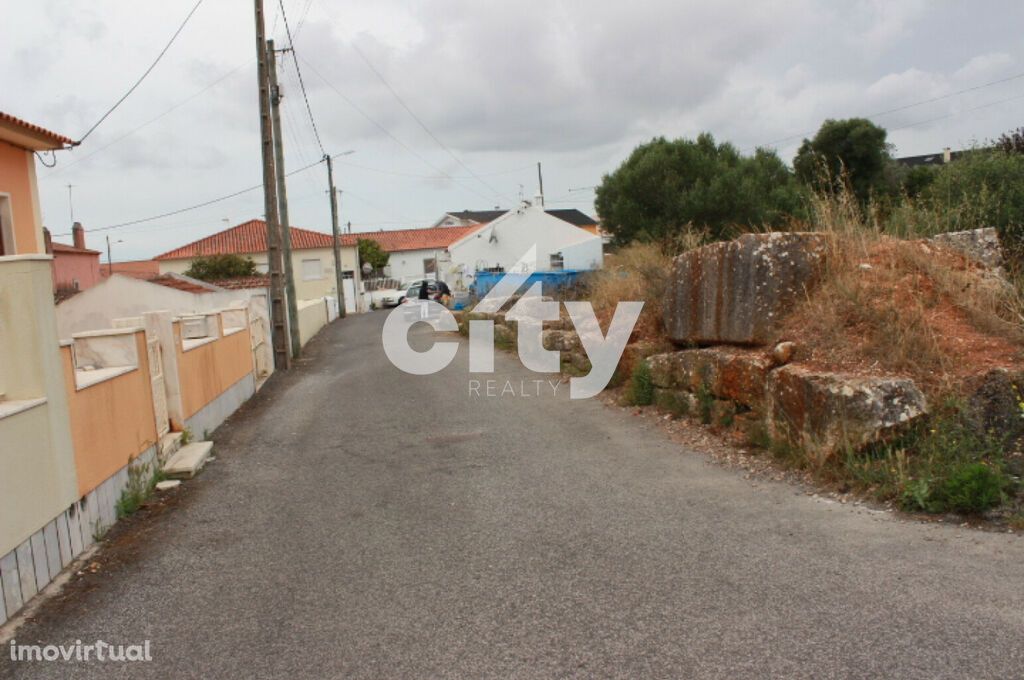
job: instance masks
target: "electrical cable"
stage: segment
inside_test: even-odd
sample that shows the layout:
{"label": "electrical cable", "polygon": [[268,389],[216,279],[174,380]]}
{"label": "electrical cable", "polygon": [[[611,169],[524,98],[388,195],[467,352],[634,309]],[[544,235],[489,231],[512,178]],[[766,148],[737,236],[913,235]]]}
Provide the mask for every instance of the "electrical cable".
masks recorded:
{"label": "electrical cable", "polygon": [[198,0],[169,41],[142,75],[114,105],[91,127],[87,131],[78,141],[72,143],[72,146],[79,146],[89,137],[94,130],[126,100],[145,79],[155,67],[166,53],[204,0]]}
{"label": "electrical cable", "polygon": [[[352,47],[367,66],[387,88],[398,102],[429,136],[458,164],[462,167],[474,178],[500,198],[509,198],[485,181],[463,162],[448,146],[443,143],[409,106],[385,78],[373,65],[365,55],[353,42]],[[510,199],[514,203],[515,199]]]}
{"label": "electrical cable", "polygon": [[450,180],[484,200],[489,202],[491,199],[470,186],[463,184],[457,179],[429,161],[410,147],[367,113],[353,101],[345,95],[330,81],[324,76],[307,60],[302,57],[302,60],[322,82],[335,92],[338,96],[364,118],[411,155],[443,177]]}
{"label": "electrical cable", "polygon": [[[1019,79],[1024,77],[1024,72],[1013,75],[943,95],[915,102],[878,112],[866,114],[860,117],[867,118],[874,118],[947,99],[963,94]],[[778,144],[798,139],[815,134],[815,131],[810,131],[775,140],[767,143],[754,146],[748,146],[743,150],[747,151],[764,147],[772,147]]]}
{"label": "electrical cable", "polygon": [[88,159],[114,145],[173,112],[198,97],[236,73],[243,68],[253,63],[254,60],[250,60],[245,63],[241,64],[193,94],[156,116],[120,136],[103,146],[98,148],[83,156],[79,157],[68,163],[63,165],[52,173],[48,173],[43,179],[49,178],[65,171],[69,168]]}
{"label": "electrical cable", "polygon": [[284,6],[283,0],[279,0],[279,5],[282,17],[289,43],[289,49],[291,50],[295,69],[313,132],[322,155],[326,154],[313,114],[299,64],[296,54],[294,42]]}
{"label": "electrical cable", "polygon": [[[193,205],[148,217],[96,228],[89,229],[88,233],[112,230],[128,226],[149,222],[205,207],[263,188],[263,184],[261,183],[229,194]],[[284,175],[288,177],[307,170],[324,162],[324,158],[313,163],[289,172]],[[54,236],[70,236],[70,233],[54,234]]]}

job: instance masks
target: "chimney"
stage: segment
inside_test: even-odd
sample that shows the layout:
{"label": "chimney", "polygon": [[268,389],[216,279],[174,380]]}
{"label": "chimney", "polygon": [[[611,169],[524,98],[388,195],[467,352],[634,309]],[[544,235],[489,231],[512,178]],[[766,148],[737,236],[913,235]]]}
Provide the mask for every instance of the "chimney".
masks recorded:
{"label": "chimney", "polygon": [[947,164],[951,162],[951,148],[946,146],[943,150],[943,164]]}
{"label": "chimney", "polygon": [[84,229],[80,222],[75,222],[72,227],[73,243],[74,247],[82,249],[86,249],[85,240],[85,234]]}
{"label": "chimney", "polygon": [[46,254],[53,254],[52,239],[51,234],[48,228],[43,227],[43,231],[44,247]]}

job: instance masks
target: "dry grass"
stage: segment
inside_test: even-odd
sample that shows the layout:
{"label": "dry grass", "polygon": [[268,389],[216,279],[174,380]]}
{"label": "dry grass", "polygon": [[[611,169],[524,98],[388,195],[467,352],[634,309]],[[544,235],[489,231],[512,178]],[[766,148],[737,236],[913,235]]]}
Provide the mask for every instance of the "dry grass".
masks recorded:
{"label": "dry grass", "polygon": [[653,339],[663,335],[662,304],[671,275],[671,258],[659,245],[651,243],[634,243],[606,256],[604,269],[593,273],[587,281],[587,297],[594,306],[598,318],[604,327],[610,322],[617,304],[622,301],[644,301],[644,306],[633,334],[639,339]]}
{"label": "dry grass", "polygon": [[644,301],[644,308],[634,330],[633,340],[665,341],[663,318],[663,303],[672,272],[672,261],[677,254],[702,246],[707,242],[707,233],[688,226],[680,230],[677,237],[669,241],[661,242],[633,243],[605,256],[604,268],[591,274],[586,281],[585,297],[593,304],[598,318],[606,329],[617,305],[621,301]]}
{"label": "dry grass", "polygon": [[988,273],[956,253],[919,240],[911,241],[888,237],[886,225],[863,213],[849,194],[815,198],[812,202],[812,228],[829,235],[830,253],[822,282],[786,321],[781,335],[798,341],[805,347],[811,362],[832,369],[894,373],[914,378],[931,393],[948,392],[967,369],[973,373],[986,367],[1020,365],[1024,338],[1020,323],[1022,307],[1019,289]]}

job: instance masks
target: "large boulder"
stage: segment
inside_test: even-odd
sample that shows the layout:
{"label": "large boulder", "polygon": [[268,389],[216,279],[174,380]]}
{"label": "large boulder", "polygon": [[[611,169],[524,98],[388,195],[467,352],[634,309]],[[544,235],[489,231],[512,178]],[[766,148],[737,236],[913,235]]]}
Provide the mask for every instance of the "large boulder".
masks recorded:
{"label": "large boulder", "polygon": [[817,371],[795,364],[772,370],[767,383],[766,425],[772,439],[800,447],[810,460],[820,465],[830,457],[844,450],[857,450],[871,443],[881,441],[928,412],[925,397],[911,379],[871,377]]}
{"label": "large boulder", "polygon": [[988,268],[993,269],[1000,267],[1003,261],[1003,255],[997,230],[993,228],[982,228],[978,229],[944,233],[932,237],[930,241],[957,251],[972,260]]}
{"label": "large boulder", "polygon": [[968,402],[968,415],[978,432],[996,438],[1012,447],[1024,439],[1024,372],[1012,372],[1004,368],[997,368],[968,380],[966,384],[969,393]]}
{"label": "large boulder", "polygon": [[695,393],[704,388],[716,398],[733,401],[756,409],[763,404],[768,374],[773,365],[771,358],[763,352],[736,347],[721,346],[717,347],[670,352],[649,357],[648,361],[653,385],[667,389],[685,389]]}
{"label": "large boulder", "polygon": [[734,241],[713,244],[681,254],[674,260],[672,277],[666,296],[664,319],[669,338],[676,344],[687,345],[735,344],[756,345],[768,342],[780,317],[818,281],[826,255],[826,241],[824,235],[813,233],[745,234]]}

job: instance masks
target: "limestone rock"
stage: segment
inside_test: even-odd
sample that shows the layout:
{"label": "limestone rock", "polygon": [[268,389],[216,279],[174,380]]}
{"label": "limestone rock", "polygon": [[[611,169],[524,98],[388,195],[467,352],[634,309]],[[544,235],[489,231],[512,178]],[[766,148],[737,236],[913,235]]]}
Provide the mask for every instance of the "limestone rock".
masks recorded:
{"label": "limestone rock", "polygon": [[993,228],[983,228],[979,229],[944,233],[931,237],[930,241],[953,249],[988,268],[993,269],[1000,267],[1003,261],[1003,256],[997,230]]}
{"label": "limestone rock", "polygon": [[777,366],[781,366],[791,362],[796,352],[797,347],[795,342],[788,341],[777,343],[773,349],[771,355],[773,363]]}
{"label": "limestone rock", "polygon": [[973,423],[979,432],[993,436],[1005,442],[1014,442],[1024,439],[1024,372],[1012,373],[1004,368],[996,368],[967,382],[967,387],[970,394],[968,398],[968,413]]}
{"label": "limestone rock", "polygon": [[788,442],[804,449],[810,459],[820,464],[847,448],[857,450],[868,444],[882,440],[925,414],[927,410],[925,397],[911,379],[868,377],[815,371],[799,365],[792,364],[772,371],[768,379],[766,399],[766,425],[772,439]]}
{"label": "limestone rock", "polygon": [[721,344],[757,345],[767,342],[779,318],[818,281],[826,255],[826,242],[823,235],[814,233],[745,234],[734,241],[712,244],[684,253],[676,258],[666,298],[664,318],[668,336],[674,343],[696,345]]}
{"label": "limestone rock", "polygon": [[658,387],[669,389],[686,389],[696,394],[704,385],[713,396],[757,408],[763,403],[768,373],[773,363],[763,352],[735,347],[724,346],[672,352],[651,356],[648,361],[653,384]]}
{"label": "limestone rock", "polygon": [[545,349],[564,351],[572,351],[580,346],[580,342],[576,333],[572,331],[558,330],[542,330],[542,344]]}

